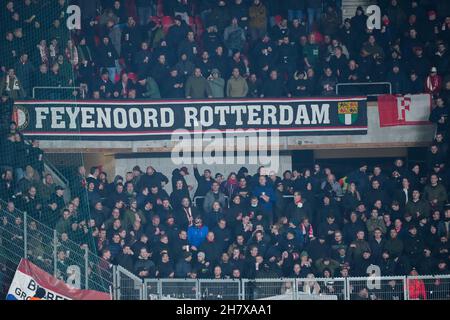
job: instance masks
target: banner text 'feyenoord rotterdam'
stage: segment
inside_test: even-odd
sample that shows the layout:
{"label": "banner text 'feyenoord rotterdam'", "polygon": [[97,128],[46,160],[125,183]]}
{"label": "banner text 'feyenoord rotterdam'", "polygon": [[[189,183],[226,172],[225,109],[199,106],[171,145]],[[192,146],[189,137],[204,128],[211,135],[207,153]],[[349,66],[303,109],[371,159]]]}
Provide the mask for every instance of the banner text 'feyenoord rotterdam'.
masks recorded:
{"label": "banner text 'feyenoord rotterdam'", "polygon": [[14,117],[23,133],[30,137],[51,140],[75,139],[98,140],[126,140],[169,139],[174,130],[183,129],[193,135],[199,126],[204,130],[218,133],[236,129],[251,130],[278,130],[281,136],[342,135],[367,135],[367,100],[363,97],[351,98],[283,99],[227,100],[141,101],[137,100],[87,101],[16,101]]}

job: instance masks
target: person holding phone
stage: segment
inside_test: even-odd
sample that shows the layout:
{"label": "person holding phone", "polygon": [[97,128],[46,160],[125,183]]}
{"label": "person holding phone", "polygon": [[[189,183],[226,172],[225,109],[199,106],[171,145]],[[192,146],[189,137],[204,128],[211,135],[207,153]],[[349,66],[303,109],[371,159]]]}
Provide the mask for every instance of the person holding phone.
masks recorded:
{"label": "person holding phone", "polygon": [[267,184],[267,179],[265,175],[261,175],[258,180],[258,184],[254,189],[252,194],[258,198],[261,204],[261,207],[264,213],[268,218],[269,221],[273,221],[273,206],[275,202],[275,194],[273,188]]}

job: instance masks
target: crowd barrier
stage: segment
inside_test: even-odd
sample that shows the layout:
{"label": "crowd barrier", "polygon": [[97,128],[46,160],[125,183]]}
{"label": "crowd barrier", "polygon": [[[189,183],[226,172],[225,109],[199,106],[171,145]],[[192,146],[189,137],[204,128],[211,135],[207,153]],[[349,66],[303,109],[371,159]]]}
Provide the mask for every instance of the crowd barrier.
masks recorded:
{"label": "crowd barrier", "polygon": [[360,83],[338,83],[336,86],[336,96],[350,96],[357,95],[355,96],[361,95],[369,97],[376,97],[385,94],[392,94],[392,84],[389,82],[364,82]]}
{"label": "crowd barrier", "polygon": [[[32,88],[32,98],[35,99],[75,99],[79,94],[81,99],[84,99],[86,94],[85,90],[80,90],[83,89],[79,86],[37,86]],[[76,97],[72,92],[77,92]]]}
{"label": "crowd barrier", "polygon": [[[405,276],[388,276],[382,277],[378,276],[338,278],[276,278],[254,279],[147,279],[143,280],[120,267],[116,268],[118,282],[115,286],[115,298],[122,300],[126,299],[147,300],[341,300],[359,300],[363,299],[372,300],[450,300],[450,275],[424,276],[409,277]],[[424,296],[410,296],[410,287],[413,281],[418,281],[424,284]]]}

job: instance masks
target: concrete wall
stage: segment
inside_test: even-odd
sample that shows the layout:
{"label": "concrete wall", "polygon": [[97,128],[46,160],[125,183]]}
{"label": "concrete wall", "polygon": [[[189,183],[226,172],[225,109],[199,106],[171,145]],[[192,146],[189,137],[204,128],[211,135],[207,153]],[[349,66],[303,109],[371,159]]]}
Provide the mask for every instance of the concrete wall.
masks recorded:
{"label": "concrete wall", "polygon": [[366,149],[362,148],[360,149],[331,149],[323,150],[325,149],[314,150],[314,159],[334,159],[357,158],[364,158],[397,157],[406,157],[408,153],[408,148],[402,148],[370,149]]}

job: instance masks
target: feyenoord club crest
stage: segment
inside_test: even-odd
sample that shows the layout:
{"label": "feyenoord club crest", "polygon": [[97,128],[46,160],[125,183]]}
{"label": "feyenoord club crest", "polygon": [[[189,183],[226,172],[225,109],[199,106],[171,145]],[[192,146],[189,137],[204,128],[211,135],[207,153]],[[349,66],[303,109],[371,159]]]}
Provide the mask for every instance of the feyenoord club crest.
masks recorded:
{"label": "feyenoord club crest", "polygon": [[338,118],[341,123],[347,125],[351,125],[357,121],[358,117],[358,111],[359,107],[357,101],[350,101],[346,102],[339,102],[338,105]]}
{"label": "feyenoord club crest", "polygon": [[13,119],[12,119],[17,125],[18,130],[22,130],[28,127],[29,121],[29,114],[28,110],[24,107],[20,105],[15,105],[14,108],[13,115]]}

